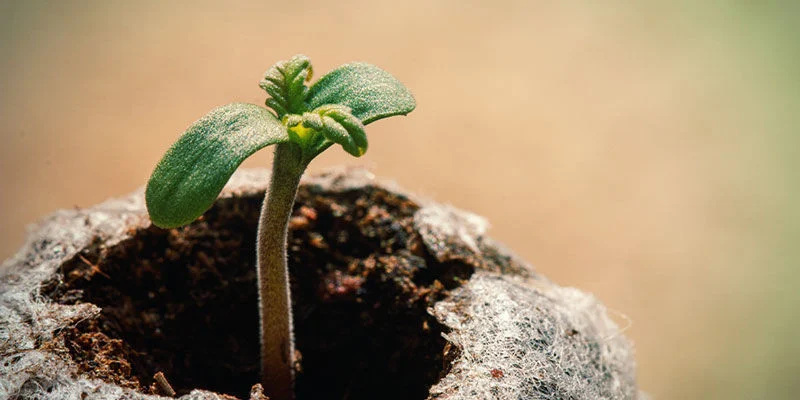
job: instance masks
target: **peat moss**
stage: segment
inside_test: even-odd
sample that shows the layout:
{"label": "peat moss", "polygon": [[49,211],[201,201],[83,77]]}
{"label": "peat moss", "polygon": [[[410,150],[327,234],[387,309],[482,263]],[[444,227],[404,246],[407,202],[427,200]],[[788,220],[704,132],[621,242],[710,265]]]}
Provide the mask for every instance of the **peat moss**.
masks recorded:
{"label": "peat moss", "polygon": [[[179,395],[198,387],[247,399],[249,388],[258,381],[258,323],[255,260],[256,224],[263,196],[220,200],[201,220],[180,229],[164,230],[153,227],[134,232],[132,238],[112,247],[93,246],[65,265],[58,278],[45,283],[42,293],[58,303],[92,302],[102,308],[101,316],[61,332],[50,345],[71,356],[84,374],[150,394],[153,374],[162,371]],[[457,349],[447,346],[441,335],[444,329],[426,309],[473,273],[473,267],[461,262],[438,263],[427,251],[413,225],[413,215],[419,205],[404,197],[373,186],[342,193],[327,193],[314,186],[302,186],[290,222],[289,257],[297,347],[301,362],[296,384],[297,399],[425,399],[429,388],[444,374]]]}

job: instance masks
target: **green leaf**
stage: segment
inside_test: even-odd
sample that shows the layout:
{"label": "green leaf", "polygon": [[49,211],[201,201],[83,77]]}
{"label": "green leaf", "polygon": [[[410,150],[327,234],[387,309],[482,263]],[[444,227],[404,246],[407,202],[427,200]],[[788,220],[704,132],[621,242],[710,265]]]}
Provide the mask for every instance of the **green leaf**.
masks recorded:
{"label": "green leaf", "polygon": [[360,120],[352,114],[349,107],[337,104],[327,104],[317,108],[311,113],[303,113],[304,125],[308,126],[319,131],[330,141],[341,145],[345,151],[356,157],[360,157],[366,152],[368,144],[364,126]]}
{"label": "green leaf", "polygon": [[274,109],[280,119],[287,114],[300,114],[306,110],[304,101],[308,89],[304,83],[311,79],[313,71],[308,57],[301,55],[296,55],[290,59],[278,62],[265,72],[264,77],[258,85],[272,97],[266,100],[266,105]]}
{"label": "green leaf", "polygon": [[274,115],[264,108],[250,104],[235,103],[216,108],[190,126],[159,162],[151,176],[146,189],[146,203],[151,219],[155,225],[165,228],[177,227],[190,223],[209,209],[232,174],[244,160],[258,150],[272,144],[287,142],[289,138],[286,128]]}
{"label": "green leaf", "polygon": [[389,73],[373,65],[364,63],[352,63],[341,66],[325,75],[310,88],[306,97],[306,102],[310,110],[328,104],[338,104],[346,106],[352,110],[352,114],[361,120],[364,125],[380,119],[396,115],[405,115],[412,111],[416,105],[414,98],[408,89]]}

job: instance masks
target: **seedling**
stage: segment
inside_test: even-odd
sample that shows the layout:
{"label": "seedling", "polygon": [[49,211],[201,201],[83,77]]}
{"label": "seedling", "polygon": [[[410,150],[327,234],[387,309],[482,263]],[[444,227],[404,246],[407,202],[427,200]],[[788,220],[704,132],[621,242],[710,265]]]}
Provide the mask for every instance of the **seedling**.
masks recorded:
{"label": "seedling", "polygon": [[312,68],[309,59],[301,54],[287,60],[278,62],[265,73],[259,85],[270,95],[265,104],[274,111],[251,104],[234,103],[216,108],[190,126],[158,163],[147,185],[146,202],[152,222],[161,228],[173,228],[191,223],[209,209],[232,174],[246,158],[266,146],[275,145],[271,180],[260,216],[257,239],[257,260],[259,299],[262,381],[269,396],[275,400],[293,399],[294,367],[294,345],[291,300],[287,266],[287,227],[302,174],[311,160],[333,144],[338,144],[351,155],[358,157],[367,151],[367,138],[363,126],[380,119],[410,113],[415,107],[414,97],[397,79],[375,66],[363,63],[352,63],[338,67],[310,86],[305,85],[312,79]]}

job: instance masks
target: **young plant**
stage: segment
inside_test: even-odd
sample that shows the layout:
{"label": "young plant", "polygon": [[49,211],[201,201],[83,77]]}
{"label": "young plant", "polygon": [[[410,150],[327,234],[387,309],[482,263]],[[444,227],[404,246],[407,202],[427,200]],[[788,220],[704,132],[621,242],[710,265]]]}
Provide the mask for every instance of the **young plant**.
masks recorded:
{"label": "young plant", "polygon": [[158,163],[147,185],[146,202],[152,222],[161,228],[171,228],[189,224],[209,209],[232,174],[244,160],[258,150],[275,144],[271,181],[259,219],[256,256],[258,273],[262,381],[269,396],[277,400],[284,400],[293,398],[294,366],[294,345],[290,290],[287,267],[287,228],[301,176],[311,160],[333,144],[339,144],[347,152],[356,157],[363,155],[368,148],[364,125],[386,117],[407,114],[415,108],[415,101],[410,92],[390,74],[370,64],[352,63],[338,67],[309,87],[305,84],[312,79],[312,69],[309,59],[301,54],[287,60],[278,62],[265,73],[259,85],[270,95],[265,104],[274,111],[250,104],[234,103],[216,108],[190,126]]}

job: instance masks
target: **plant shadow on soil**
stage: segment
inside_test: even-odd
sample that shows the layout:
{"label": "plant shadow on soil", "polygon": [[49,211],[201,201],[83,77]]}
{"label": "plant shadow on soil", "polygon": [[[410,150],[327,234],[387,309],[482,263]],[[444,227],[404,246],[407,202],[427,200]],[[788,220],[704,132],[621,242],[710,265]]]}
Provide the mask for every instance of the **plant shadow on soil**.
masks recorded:
{"label": "plant shadow on soil", "polygon": [[[197,387],[246,399],[251,386],[258,382],[259,350],[255,255],[256,225],[264,195],[221,200],[198,221],[181,229],[164,230],[152,227],[133,232],[132,238],[107,248],[95,244],[64,265],[58,278],[45,283],[41,293],[62,305],[90,301],[103,309],[100,316],[63,331],[50,345],[73,358],[83,374],[147,393],[159,393],[152,383],[154,374],[162,371],[180,396]],[[413,214],[419,207],[411,200],[373,186],[342,193],[327,193],[315,186],[301,186],[290,224],[289,253],[296,340],[300,369],[296,383],[296,399],[425,399],[431,386],[445,374],[455,353],[444,354],[445,341],[440,334],[446,330],[426,310],[472,274],[475,268],[460,262],[439,263],[428,253],[413,225]]]}

